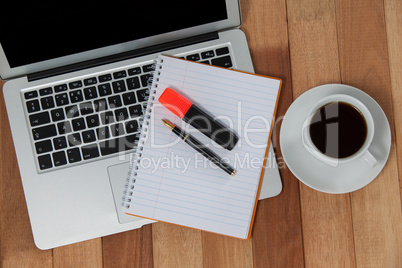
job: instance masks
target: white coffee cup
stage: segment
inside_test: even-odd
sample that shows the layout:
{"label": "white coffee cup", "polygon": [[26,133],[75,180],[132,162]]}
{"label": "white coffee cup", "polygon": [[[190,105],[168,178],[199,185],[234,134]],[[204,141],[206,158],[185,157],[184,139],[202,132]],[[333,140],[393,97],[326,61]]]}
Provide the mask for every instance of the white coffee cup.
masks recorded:
{"label": "white coffee cup", "polygon": [[[378,163],[374,156],[370,153],[369,148],[372,142],[374,135],[374,120],[368,108],[361,102],[352,96],[341,94],[335,94],[323,98],[315,104],[310,111],[307,118],[302,127],[302,138],[305,149],[318,159],[325,163],[335,167],[341,164],[353,161],[359,159],[367,163],[371,167],[373,167]],[[367,129],[367,133],[365,141],[358,151],[347,157],[343,158],[337,158],[328,156],[321,152],[314,144],[310,135],[310,125],[313,118],[317,111],[324,106],[336,102],[341,102],[346,103],[357,109],[361,114],[366,122]]]}

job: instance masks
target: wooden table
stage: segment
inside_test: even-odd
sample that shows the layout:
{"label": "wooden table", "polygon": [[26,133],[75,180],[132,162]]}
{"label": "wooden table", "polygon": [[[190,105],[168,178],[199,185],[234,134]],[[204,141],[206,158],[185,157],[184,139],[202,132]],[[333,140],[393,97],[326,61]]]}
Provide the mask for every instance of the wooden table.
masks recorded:
{"label": "wooden table", "polygon": [[392,145],[388,162],[380,175],[368,186],[351,194],[335,195],[321,193],[309,188],[297,180],[284,163],[279,146],[280,119],[275,129],[273,143],[277,152],[284,189],[279,196],[259,202],[252,238],[245,241],[161,223],[146,226],[140,229],[46,251],[39,250],[34,245],[3,98],[1,98],[1,127],[0,131],[1,149],[0,214],[1,220],[0,246],[2,267],[222,267],[402,267],[402,225],[401,202],[402,160],[402,132],[402,0],[242,0],[243,29],[247,36],[256,72],[261,74],[280,77],[284,80],[277,118],[284,115],[291,102],[304,92],[315,86],[328,83],[342,83],[358,87],[373,97],[383,108],[391,125]]}

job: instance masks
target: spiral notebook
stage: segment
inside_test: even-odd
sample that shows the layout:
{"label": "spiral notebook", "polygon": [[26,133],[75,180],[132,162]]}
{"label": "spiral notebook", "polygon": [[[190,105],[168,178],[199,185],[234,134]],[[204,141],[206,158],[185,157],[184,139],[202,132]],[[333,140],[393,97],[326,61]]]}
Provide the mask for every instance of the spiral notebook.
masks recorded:
{"label": "spiral notebook", "polygon": [[[131,169],[124,200],[123,211],[127,214],[245,239],[250,236],[256,208],[264,164],[281,86],[281,80],[189,61],[160,55],[156,61],[154,76],[137,150],[133,155]],[[184,122],[158,102],[158,98],[167,87],[173,89],[190,100],[225,125],[235,131],[240,140],[231,151],[224,149]],[[175,135],[162,123],[162,119],[166,119],[183,129],[201,141],[237,170],[235,176],[230,176],[194,150]]]}

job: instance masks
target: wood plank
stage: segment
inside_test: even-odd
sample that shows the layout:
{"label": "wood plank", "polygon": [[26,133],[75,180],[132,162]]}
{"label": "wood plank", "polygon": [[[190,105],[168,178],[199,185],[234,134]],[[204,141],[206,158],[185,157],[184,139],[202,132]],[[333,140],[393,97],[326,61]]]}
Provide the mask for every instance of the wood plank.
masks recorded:
{"label": "wood plank", "polygon": [[[385,16],[387,33],[389,61],[390,69],[391,86],[393,105],[393,111],[395,126],[395,137],[398,150],[397,151],[397,158],[402,159],[402,102],[402,52],[401,48],[402,40],[402,2],[397,0],[384,0],[385,8]],[[402,197],[402,165],[401,161],[398,161],[399,178],[400,182],[401,195]]]}
{"label": "wood plank", "polygon": [[[1,230],[0,237],[1,267],[52,267],[52,250],[40,251],[34,244],[32,233],[29,221],[27,209],[15,153],[4,102],[4,98],[0,96],[0,123],[2,127],[0,129],[0,153],[0,168],[1,172],[0,177],[0,226]],[[0,89],[2,89],[2,83],[0,83]]]}
{"label": "wood plank", "polygon": [[153,256],[152,233],[152,225],[144,225],[142,228],[109,236],[103,238],[103,259],[104,267],[145,267],[153,267]]}
{"label": "wood plank", "polygon": [[102,238],[97,238],[99,239],[95,239],[79,243],[69,245],[53,249],[53,265],[55,268],[59,267],[64,268],[92,267],[94,268],[99,267],[103,267],[102,258]]}
{"label": "wood plank", "polygon": [[321,1],[317,0],[305,0],[301,1],[295,0],[287,0],[289,38],[292,72],[292,81],[293,95],[295,99],[310,88],[323,84],[334,83],[340,83],[340,71],[338,55],[337,34],[334,3],[330,0]]}
{"label": "wood plank", "polygon": [[306,267],[325,267],[330,264],[334,267],[355,267],[355,260],[353,234],[351,219],[351,212],[349,195],[332,195],[319,192],[303,185],[301,189],[301,195],[303,227],[303,235],[305,251]]}
{"label": "wood plank", "polygon": [[158,222],[152,225],[154,268],[163,267],[193,267],[191,268],[203,267],[202,238],[201,231],[189,228],[173,225],[171,224]]}
{"label": "wood plank", "polygon": [[[364,90],[378,102],[385,112],[391,125],[391,132],[394,133],[394,124],[387,41],[385,22],[385,14],[383,1],[370,1],[358,0],[354,1],[336,0],[338,19],[338,29],[342,76],[342,81],[355,86]],[[381,174],[370,184],[364,188],[352,194],[353,222],[356,253],[356,262],[358,266],[367,267],[399,267],[402,263],[402,230],[401,225],[402,219],[398,173],[395,140],[393,136],[390,156],[387,164]]]}
{"label": "wood plank", "polygon": [[254,267],[300,267],[304,265],[300,209],[298,180],[292,174],[285,164],[279,146],[279,131],[284,114],[292,102],[292,85],[290,71],[290,65],[287,28],[286,0],[255,0],[251,1],[242,1],[243,29],[247,37],[256,73],[282,78],[283,84],[272,137],[272,143],[275,150],[283,185],[283,191],[279,196],[261,201],[258,204],[253,231],[253,237]]}
{"label": "wood plank", "polygon": [[244,240],[206,232],[202,232],[203,254],[203,261],[204,267],[253,267],[253,256],[252,239]]}
{"label": "wood plank", "polygon": [[[334,2],[330,0],[325,1],[313,0],[300,1],[296,0],[288,0],[289,38],[292,71],[293,93],[295,98],[310,88],[323,84],[340,82],[340,73],[338,53],[337,33]],[[354,247],[350,200],[349,195],[335,195],[325,194],[314,190],[300,183],[302,217],[305,260],[306,267],[324,267],[330,264],[334,267],[355,267]]]}

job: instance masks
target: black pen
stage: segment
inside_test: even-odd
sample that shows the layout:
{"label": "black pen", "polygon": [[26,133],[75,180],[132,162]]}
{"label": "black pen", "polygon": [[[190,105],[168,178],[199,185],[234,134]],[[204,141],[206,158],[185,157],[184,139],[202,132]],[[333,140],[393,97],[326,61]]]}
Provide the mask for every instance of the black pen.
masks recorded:
{"label": "black pen", "polygon": [[205,157],[222,169],[230,175],[232,176],[236,174],[236,170],[226,163],[217,155],[212,151],[204,146],[202,143],[192,136],[179,128],[168,121],[163,119],[164,120],[162,120],[165,126],[166,126],[175,134],[194,149],[200,153]]}

